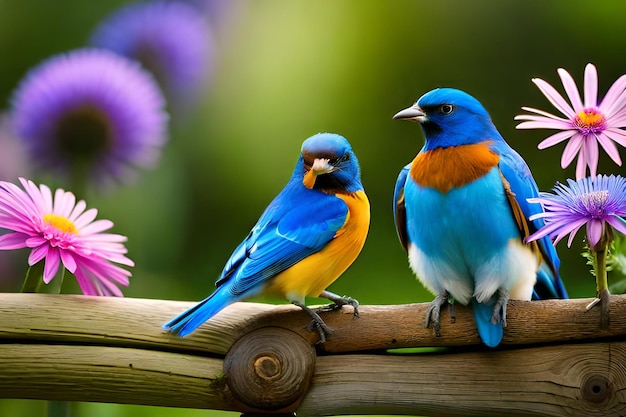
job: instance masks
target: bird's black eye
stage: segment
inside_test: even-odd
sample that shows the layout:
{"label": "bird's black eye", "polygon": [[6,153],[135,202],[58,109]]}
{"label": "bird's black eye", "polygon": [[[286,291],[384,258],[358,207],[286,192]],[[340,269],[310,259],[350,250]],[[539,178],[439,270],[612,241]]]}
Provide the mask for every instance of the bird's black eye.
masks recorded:
{"label": "bird's black eye", "polygon": [[452,113],[454,109],[454,106],[450,104],[444,104],[440,106],[439,111],[443,114],[447,114],[445,115]]}

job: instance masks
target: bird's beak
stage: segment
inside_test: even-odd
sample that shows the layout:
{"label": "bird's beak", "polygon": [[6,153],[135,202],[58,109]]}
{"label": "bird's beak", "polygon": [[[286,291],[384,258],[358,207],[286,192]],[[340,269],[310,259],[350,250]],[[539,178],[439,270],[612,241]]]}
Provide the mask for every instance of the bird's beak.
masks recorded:
{"label": "bird's beak", "polygon": [[426,120],[426,115],[419,106],[415,105],[408,108],[402,110],[397,113],[393,116],[393,119],[403,119],[412,121],[421,122]]}
{"label": "bird's beak", "polygon": [[317,176],[333,172],[337,170],[338,168],[330,163],[330,159],[320,158],[316,158],[313,163],[312,168],[304,175],[303,183],[307,188],[312,189],[314,186]]}

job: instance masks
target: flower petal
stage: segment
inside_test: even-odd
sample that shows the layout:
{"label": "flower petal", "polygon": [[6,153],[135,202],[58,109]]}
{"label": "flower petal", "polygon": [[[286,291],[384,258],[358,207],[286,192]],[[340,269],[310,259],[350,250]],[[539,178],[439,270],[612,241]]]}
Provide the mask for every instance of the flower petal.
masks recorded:
{"label": "flower petal", "polygon": [[572,125],[570,122],[561,120],[542,118],[544,119],[537,120],[525,121],[517,125],[515,129],[571,129]]}
{"label": "flower petal", "polygon": [[25,242],[28,236],[22,233],[18,232],[13,232],[15,233],[10,233],[0,236],[0,250],[10,250],[19,249],[27,247]]}
{"label": "flower petal", "polygon": [[626,235],[626,220],[622,218],[619,216],[608,216],[607,221],[614,228],[621,233]]}
{"label": "flower petal", "polygon": [[31,267],[32,266],[39,262],[47,256],[49,248],[49,246],[45,245],[43,245],[32,249],[28,259],[28,263]]}
{"label": "flower petal", "polygon": [[59,250],[60,254],[61,260],[64,266],[69,272],[74,273],[77,267],[77,265],[76,261],[74,257],[71,253],[70,251],[63,250]]}
{"label": "flower petal", "polygon": [[551,103],[560,111],[570,119],[575,116],[575,112],[572,108],[554,88],[549,84],[543,80],[538,78],[532,80]]}
{"label": "flower petal", "polygon": [[589,63],[585,68],[584,77],[584,93],[585,107],[589,108],[592,107],[596,107],[598,104],[597,98],[598,82],[597,69],[593,64]]}
{"label": "flower petal", "polygon": [[587,223],[586,231],[587,233],[587,238],[591,247],[595,247],[601,238],[604,227],[604,223],[605,222],[591,218]]}
{"label": "flower petal", "polygon": [[555,145],[561,142],[570,138],[577,133],[576,131],[570,130],[560,132],[556,133],[548,137],[538,144],[538,149],[544,149]]}
{"label": "flower petal", "polygon": [[607,134],[603,133],[604,134],[598,134],[596,137],[598,141],[607,154],[617,165],[621,166],[621,160],[618,149],[610,138]]}
{"label": "flower petal", "polygon": [[626,132],[625,132],[620,129],[613,129],[610,128],[604,131],[604,133],[607,136],[612,140],[624,147],[626,147]]}
{"label": "flower petal", "polygon": [[572,105],[574,110],[582,110],[583,106],[578,89],[575,82],[571,76],[565,69],[559,68],[557,71],[560,77],[565,90]]}
{"label": "flower petal", "polygon": [[50,248],[46,257],[45,260],[43,276],[43,281],[47,284],[54,278],[58,271],[60,264],[60,259],[59,250],[56,248]]}
{"label": "flower petal", "polygon": [[[522,107],[522,111],[523,110],[543,116],[549,119],[554,119],[566,121],[569,119],[564,119],[560,117],[536,108],[526,107]],[[529,116],[531,115],[528,115],[522,114],[515,117],[514,120],[524,120],[521,118]]]}
{"label": "flower petal", "polygon": [[563,152],[561,160],[561,167],[566,168],[573,160],[578,152],[582,150],[583,145],[584,141],[584,137],[576,132],[567,144]]}
{"label": "flower petal", "polygon": [[624,106],[623,102],[626,98],[624,94],[626,89],[626,73],[618,78],[612,85],[598,106],[605,113],[607,117],[611,117],[617,110]]}
{"label": "flower petal", "polygon": [[586,171],[587,165],[587,161],[585,157],[585,149],[583,145],[580,150],[577,161],[576,168],[576,178],[577,180],[585,178]]}

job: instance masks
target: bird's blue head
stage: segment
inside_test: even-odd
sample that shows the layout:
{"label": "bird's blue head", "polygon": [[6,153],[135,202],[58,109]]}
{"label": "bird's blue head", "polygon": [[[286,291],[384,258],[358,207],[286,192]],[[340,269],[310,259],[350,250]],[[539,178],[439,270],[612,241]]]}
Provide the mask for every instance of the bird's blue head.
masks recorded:
{"label": "bird's blue head", "polygon": [[488,140],[502,140],[501,136],[493,124],[488,112],[479,101],[470,95],[460,90],[451,88],[438,88],[425,94],[412,106],[397,113],[393,118],[420,122],[423,129],[426,141],[425,150],[476,143]]}
{"label": "bird's blue head", "polygon": [[325,191],[342,192],[354,192],[362,189],[359,164],[349,142],[341,135],[330,133],[319,133],[305,140],[302,145],[300,158],[298,164],[301,169],[299,173],[300,177],[304,171],[304,179],[300,178],[307,188]]}

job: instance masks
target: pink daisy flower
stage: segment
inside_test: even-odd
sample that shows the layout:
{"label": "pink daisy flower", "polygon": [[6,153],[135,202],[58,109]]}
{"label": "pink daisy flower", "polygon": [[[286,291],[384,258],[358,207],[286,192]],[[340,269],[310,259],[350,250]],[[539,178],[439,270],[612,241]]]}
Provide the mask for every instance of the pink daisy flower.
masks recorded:
{"label": "pink daisy flower", "polygon": [[560,77],[571,106],[559,92],[544,80],[536,78],[532,80],[546,97],[565,117],[560,117],[538,109],[527,107],[521,109],[534,114],[517,115],[514,119],[524,121],[517,126],[518,129],[556,129],[561,131],[548,137],[538,145],[538,149],[544,149],[569,139],[562,155],[561,162],[562,168],[566,168],[578,154],[576,169],[576,180],[584,178],[588,166],[591,178],[596,176],[599,154],[598,142],[615,163],[621,166],[621,160],[616,143],[626,147],[626,131],[622,130],[626,125],[626,75],[621,76],[610,88],[602,100],[598,102],[598,81],[597,70],[593,64],[588,64],[585,69],[584,78],[584,101],[582,101],[575,82],[569,73],[561,68],[557,71]]}
{"label": "pink daisy flower", "polygon": [[37,186],[31,181],[19,178],[24,190],[12,183],[0,181],[0,227],[10,231],[0,237],[0,250],[10,250],[24,248],[32,248],[28,261],[30,266],[44,261],[43,281],[47,284],[54,278],[61,264],[76,277],[82,291],[86,295],[107,295],[124,296],[117,285],[127,286],[130,272],[112,263],[134,267],[133,261],[126,257],[127,250],[123,244],[127,238],[121,235],[102,232],[111,228],[114,224],[108,220],[96,220],[97,209],[86,209],[86,204],[83,200],[76,202],[75,195],[58,188],[53,196],[51,189],[44,185]]}

